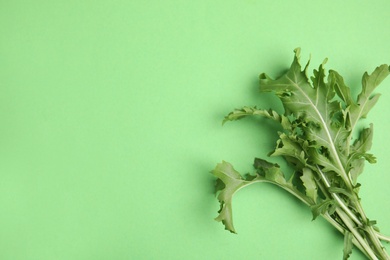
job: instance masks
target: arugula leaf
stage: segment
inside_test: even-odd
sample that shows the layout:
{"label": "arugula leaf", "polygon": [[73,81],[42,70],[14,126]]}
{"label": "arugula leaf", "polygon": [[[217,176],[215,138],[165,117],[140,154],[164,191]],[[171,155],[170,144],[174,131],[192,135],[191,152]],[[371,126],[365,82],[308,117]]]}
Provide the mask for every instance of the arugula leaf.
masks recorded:
{"label": "arugula leaf", "polygon": [[[289,70],[279,78],[273,79],[264,73],[260,74],[260,92],[273,92],[279,97],[284,109],[284,114],[279,114],[271,109],[266,110],[247,106],[233,111],[226,116],[223,123],[240,119],[247,116],[261,116],[272,120],[280,124],[284,131],[278,132],[279,138],[270,156],[282,156],[295,171],[288,180],[278,165],[256,157],[254,164],[255,173],[244,177],[234,169],[232,165],[226,162],[220,163],[212,172],[217,178],[218,199],[221,207],[216,221],[222,221],[228,231],[235,233],[232,217],[232,198],[235,192],[248,185],[259,182],[267,182],[278,186],[290,193],[310,207],[314,218],[322,216],[345,236],[343,259],[347,259],[351,254],[353,245],[357,246],[369,259],[390,259],[379,240],[390,240],[378,232],[376,227],[367,217],[362,207],[358,193],[361,185],[357,181],[364,168],[364,162],[376,163],[375,157],[368,152],[372,146],[373,126],[360,130],[356,127],[359,120],[365,118],[377,101],[380,95],[373,92],[376,88],[390,73],[389,65],[378,66],[371,74],[364,73],[362,80],[362,90],[354,101],[350,89],[345,83],[343,78],[336,71],[330,70],[327,74],[324,67],[327,59],[313,72],[313,76],[308,77],[309,60],[303,70],[300,63],[300,48],[295,51],[294,58]],[[358,131],[358,137],[353,141],[353,136]]]}
{"label": "arugula leaf", "polygon": [[334,205],[335,202],[333,200],[329,199],[327,200],[325,200],[320,203],[313,205],[311,208],[313,216],[313,220],[317,219],[316,218],[322,214],[326,214],[324,213],[328,212],[329,208]]}
{"label": "arugula leaf", "polygon": [[223,189],[219,192],[218,199],[221,204],[221,208],[220,208],[218,217],[215,219],[218,221],[222,221],[226,229],[234,233],[236,232],[233,226],[232,217],[232,197],[234,193],[245,185],[245,181],[237,171],[235,171],[232,165],[223,161],[222,163],[217,165],[217,167],[211,172],[221,181],[225,184]]}
{"label": "arugula leaf", "polygon": [[299,191],[292,183],[292,179],[286,180],[280,168],[277,164],[273,164],[261,159],[256,159],[254,167],[258,170],[255,176],[251,175],[247,175],[246,178],[242,177],[233,167],[230,163],[223,161],[216,166],[212,173],[214,175],[224,184],[222,189],[219,189],[218,199],[220,203],[220,210],[218,211],[219,215],[214,219],[222,222],[227,230],[233,233],[236,233],[233,223],[232,210],[232,198],[235,192],[244,187],[254,183],[263,182],[272,183],[282,187],[308,205],[314,204],[313,200]]}
{"label": "arugula leaf", "polygon": [[384,64],[376,68],[370,76],[367,72],[363,74],[362,83],[362,90],[358,97],[357,102],[352,104],[350,109],[351,113],[351,125],[353,129],[359,119],[366,117],[368,113],[378,100],[380,94],[373,94],[373,92],[378,85],[390,74],[389,66]]}
{"label": "arugula leaf", "polygon": [[367,153],[371,147],[372,145],[373,130],[373,126],[374,125],[370,124],[370,128],[365,128],[361,131],[359,136],[351,146],[351,150],[350,157],[349,161],[353,161],[360,158],[364,158],[370,163],[376,163],[376,158],[371,154]]}
{"label": "arugula leaf", "polygon": [[302,180],[303,184],[306,189],[306,195],[311,198],[315,203],[317,200],[318,192],[317,185],[314,178],[316,178],[315,177],[312,170],[308,168],[304,168],[302,172],[304,174],[299,178]]}

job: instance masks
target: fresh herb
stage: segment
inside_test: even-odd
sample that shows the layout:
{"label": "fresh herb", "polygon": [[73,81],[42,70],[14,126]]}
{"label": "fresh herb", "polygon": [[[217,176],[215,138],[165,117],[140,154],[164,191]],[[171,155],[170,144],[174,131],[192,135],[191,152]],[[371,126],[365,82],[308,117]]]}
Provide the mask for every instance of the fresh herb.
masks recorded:
{"label": "fresh herb", "polygon": [[224,122],[237,120],[247,116],[259,115],[275,121],[281,125],[282,131],[278,132],[279,137],[275,149],[269,156],[282,156],[295,172],[287,179],[278,165],[259,158],[254,159],[255,173],[243,176],[234,169],[232,165],[224,161],[216,166],[212,172],[217,178],[216,186],[220,208],[216,220],[222,222],[227,230],[235,233],[232,218],[232,198],[235,192],[244,187],[254,183],[265,182],[274,184],[284,189],[311,208],[313,219],[322,216],[344,235],[344,246],[343,259],[349,258],[354,244],[370,259],[390,259],[380,240],[390,242],[390,238],[379,233],[376,222],[368,219],[361,205],[359,194],[360,183],[356,181],[362,172],[365,161],[375,164],[376,158],[368,152],[372,145],[373,125],[362,129],[357,126],[360,119],[365,118],[380,96],[374,93],[375,88],[390,74],[389,65],[380,65],[371,74],[365,73],[362,79],[362,89],[356,100],[352,96],[350,88],[346,86],[343,79],[336,71],[329,70],[326,81],[324,65],[326,60],[313,72],[313,76],[309,78],[307,74],[309,62],[302,71],[299,60],[300,56],[300,48],[295,51],[294,60],[289,70],[282,76],[274,80],[264,73],[260,75],[260,92],[274,92],[283,104],[284,113],[280,114],[271,109],[266,110],[255,107],[245,107],[233,111],[225,117]]}

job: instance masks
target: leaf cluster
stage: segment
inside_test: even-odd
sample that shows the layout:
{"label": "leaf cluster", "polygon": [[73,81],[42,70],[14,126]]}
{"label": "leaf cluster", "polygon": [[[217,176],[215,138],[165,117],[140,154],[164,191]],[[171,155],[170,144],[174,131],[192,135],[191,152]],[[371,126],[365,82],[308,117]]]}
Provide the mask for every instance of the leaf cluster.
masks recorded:
{"label": "leaf cluster", "polygon": [[343,77],[333,70],[327,72],[324,68],[326,60],[314,71],[312,76],[308,76],[309,61],[303,69],[300,63],[300,49],[296,49],[293,61],[289,70],[281,77],[273,79],[264,73],[260,75],[260,92],[274,92],[283,104],[284,113],[280,114],[271,109],[266,110],[247,106],[233,111],[226,116],[223,122],[232,121],[249,116],[262,116],[280,124],[283,130],[278,133],[279,138],[270,156],[282,156],[295,172],[287,179],[278,165],[256,157],[254,162],[255,174],[243,176],[236,171],[231,164],[225,162],[219,163],[212,172],[217,178],[218,199],[221,206],[217,220],[222,222],[227,230],[235,232],[232,219],[232,198],[234,193],[245,186],[259,182],[266,182],[274,184],[289,192],[311,208],[314,219],[321,215],[345,235],[344,259],[348,258],[352,249],[352,242],[372,259],[387,257],[380,249],[369,222],[360,204],[358,177],[362,174],[365,162],[375,163],[376,159],[369,151],[372,145],[373,125],[362,129],[358,129],[358,122],[367,115],[376,103],[380,95],[373,92],[376,88],[390,73],[389,66],[384,64],[376,68],[371,74],[365,73],[362,78],[362,88],[357,97],[353,99],[350,88],[344,83]]}

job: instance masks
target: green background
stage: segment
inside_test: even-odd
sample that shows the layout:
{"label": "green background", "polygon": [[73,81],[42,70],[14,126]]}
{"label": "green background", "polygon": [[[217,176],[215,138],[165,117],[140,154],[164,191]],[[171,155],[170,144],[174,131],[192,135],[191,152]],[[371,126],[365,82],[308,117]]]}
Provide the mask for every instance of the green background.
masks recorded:
{"label": "green background", "polygon": [[[356,93],[364,71],[372,71],[377,65],[390,62],[390,1],[276,1],[254,0],[232,1],[106,1],[102,0],[86,1],[38,1],[0,0],[0,259],[12,260],[27,259],[277,259],[342,259],[343,238],[322,219],[312,222],[310,210],[284,192],[268,185],[254,185],[237,193],[234,200],[234,218],[238,236],[224,230],[221,224],[214,221],[219,205],[213,194],[213,178],[209,171],[221,160],[229,161],[241,172],[250,171],[254,156],[265,157],[276,141],[276,136],[263,121],[246,120],[221,126],[222,117],[236,107],[255,105],[264,108],[277,105],[275,97],[259,94],[256,89],[259,72],[267,72],[272,76],[278,75],[290,65],[295,47],[302,47],[302,58],[304,62],[312,55],[312,69],[328,57],[327,67],[339,71]],[[372,152],[379,158],[377,165],[367,165],[361,179],[363,185],[361,196],[369,218],[377,220],[383,233],[390,234],[389,172],[388,145],[390,82],[389,78],[380,86],[381,99],[368,118],[376,127]],[[355,249],[351,259],[365,259]]]}

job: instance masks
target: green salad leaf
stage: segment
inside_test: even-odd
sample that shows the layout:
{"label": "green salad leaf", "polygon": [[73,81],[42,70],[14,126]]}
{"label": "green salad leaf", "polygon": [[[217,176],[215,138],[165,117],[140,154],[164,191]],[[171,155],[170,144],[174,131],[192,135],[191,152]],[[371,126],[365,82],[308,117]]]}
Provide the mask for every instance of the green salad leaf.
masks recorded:
{"label": "green salad leaf", "polygon": [[222,222],[227,230],[235,233],[232,215],[232,199],[235,192],[248,185],[259,182],[266,182],[274,184],[285,190],[310,207],[314,219],[321,215],[345,236],[343,258],[348,259],[352,252],[353,245],[360,249],[369,259],[390,259],[380,240],[389,242],[390,238],[379,233],[374,222],[368,219],[360,203],[358,177],[362,174],[365,161],[375,164],[376,158],[368,152],[372,145],[373,125],[362,129],[357,128],[358,121],[366,117],[381,95],[374,93],[376,88],[390,73],[390,67],[385,64],[378,67],[370,74],[364,73],[362,80],[362,89],[355,100],[341,76],[334,70],[326,71],[324,67],[326,60],[313,71],[313,76],[308,76],[309,60],[303,69],[300,63],[300,49],[297,47],[290,69],[279,78],[273,79],[263,72],[260,76],[260,92],[274,92],[283,104],[284,113],[280,114],[273,110],[247,106],[233,111],[224,118],[223,123],[237,120],[249,116],[261,116],[273,120],[280,124],[283,130],[279,132],[275,148],[269,156],[282,156],[295,172],[287,179],[278,165],[263,159],[254,158],[254,173],[244,176],[237,172],[230,163],[224,161],[216,166],[212,173],[217,179],[217,190],[220,207],[216,220]]}

